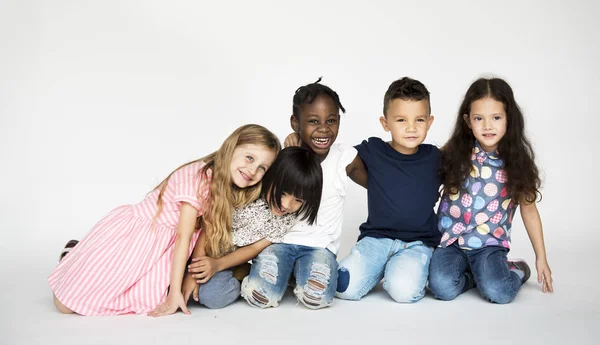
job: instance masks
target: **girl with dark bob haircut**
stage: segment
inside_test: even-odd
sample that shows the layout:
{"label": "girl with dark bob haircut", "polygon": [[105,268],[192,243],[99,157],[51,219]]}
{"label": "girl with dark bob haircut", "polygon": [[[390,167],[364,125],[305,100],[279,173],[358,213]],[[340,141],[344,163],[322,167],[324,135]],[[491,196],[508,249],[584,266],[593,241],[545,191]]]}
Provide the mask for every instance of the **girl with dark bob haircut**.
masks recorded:
{"label": "girl with dark bob haircut", "polygon": [[299,147],[288,147],[281,151],[274,163],[263,178],[262,192],[262,196],[266,198],[271,208],[282,210],[282,197],[287,196],[293,196],[297,199],[302,201],[302,205],[294,214],[298,216],[300,220],[305,220],[311,225],[315,222],[320,204],[322,189],[322,171],[319,161],[315,155],[307,149]]}

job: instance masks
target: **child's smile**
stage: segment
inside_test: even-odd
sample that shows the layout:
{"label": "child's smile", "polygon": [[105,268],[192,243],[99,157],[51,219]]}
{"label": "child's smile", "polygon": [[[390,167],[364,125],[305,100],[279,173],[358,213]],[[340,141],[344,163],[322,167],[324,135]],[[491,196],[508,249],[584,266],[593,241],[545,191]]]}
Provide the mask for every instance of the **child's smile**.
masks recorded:
{"label": "child's smile", "polygon": [[274,160],[276,155],[273,151],[261,146],[251,144],[242,146],[235,149],[230,166],[231,172],[231,178],[233,183],[240,188],[252,186],[260,181]]}
{"label": "child's smile", "polygon": [[391,146],[397,151],[403,154],[413,154],[417,152],[419,146],[425,139],[428,131],[434,119],[429,113],[429,104],[427,100],[421,100],[417,101],[411,100],[396,99],[390,102],[386,115],[381,117],[380,121],[384,129],[391,132],[392,138]]}
{"label": "child's smile", "polygon": [[300,113],[297,117],[292,115],[292,128],[297,132],[305,146],[319,156],[321,160],[327,156],[330,146],[335,142],[339,128],[339,109],[335,102],[329,97],[324,95],[320,95],[314,99],[312,103],[303,104],[300,109]]}
{"label": "child's smile", "polygon": [[497,101],[488,97],[474,101],[471,105],[471,109],[470,114],[464,116],[465,120],[472,130],[475,137],[486,152],[492,152],[496,150],[500,141],[504,136],[507,127],[506,114],[503,103]]}
{"label": "child's smile", "polygon": [[329,137],[313,137],[312,140],[314,144],[322,148],[328,148],[331,142],[331,138]]}

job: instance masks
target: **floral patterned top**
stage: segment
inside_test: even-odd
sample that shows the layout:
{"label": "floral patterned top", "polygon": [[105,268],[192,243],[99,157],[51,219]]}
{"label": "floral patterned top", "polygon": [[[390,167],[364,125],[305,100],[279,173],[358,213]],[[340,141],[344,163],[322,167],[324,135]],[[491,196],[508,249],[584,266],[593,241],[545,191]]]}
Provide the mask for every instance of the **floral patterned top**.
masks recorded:
{"label": "floral patterned top", "polygon": [[497,152],[485,152],[476,140],[471,156],[472,166],[471,171],[463,186],[464,190],[456,194],[443,194],[438,211],[439,229],[442,233],[441,247],[447,247],[456,242],[461,249],[476,249],[487,246],[501,246],[510,249],[511,222],[516,208],[506,187],[507,175],[504,169],[504,162],[499,157]]}
{"label": "floral patterned top", "polygon": [[232,241],[235,246],[239,247],[251,244],[263,239],[266,239],[273,243],[282,243],[283,237],[288,231],[292,227],[298,222],[296,215],[292,214],[286,214],[282,216],[273,215],[265,198],[260,198],[244,207],[234,210],[232,222]]}

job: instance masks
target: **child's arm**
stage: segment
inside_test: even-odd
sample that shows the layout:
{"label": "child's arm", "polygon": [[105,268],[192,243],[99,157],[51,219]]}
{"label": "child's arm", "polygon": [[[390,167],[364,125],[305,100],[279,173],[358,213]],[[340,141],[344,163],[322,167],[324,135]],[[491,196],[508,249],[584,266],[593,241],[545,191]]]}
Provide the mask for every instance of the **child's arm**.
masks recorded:
{"label": "child's arm", "polygon": [[349,177],[356,183],[365,188],[367,188],[368,173],[359,155],[357,154],[353,161],[346,167],[346,172]]}
{"label": "child's arm", "polygon": [[285,138],[284,143],[284,147],[296,146],[300,147],[302,144],[300,137],[297,132],[292,132],[294,133],[291,133]]}
{"label": "child's arm", "polygon": [[206,254],[205,248],[206,240],[206,232],[203,230],[201,230],[200,234],[197,239],[196,244],[193,251],[191,256],[194,258],[195,257],[205,256]]}
{"label": "child's arm", "polygon": [[[186,302],[188,301],[190,296],[196,301],[198,301],[198,285],[195,280],[192,276],[192,274],[185,274],[182,285],[182,293]],[[202,257],[206,255],[205,247],[206,239],[206,231],[201,231],[196,242],[192,255],[192,258],[197,258]]]}
{"label": "child's arm", "polygon": [[538,275],[538,283],[542,283],[542,292],[553,292],[551,271],[547,262],[546,253],[543,236],[541,219],[535,202],[529,203],[525,201],[520,203],[521,215],[536,256],[536,267]]}
{"label": "child's arm", "polygon": [[[356,183],[365,188],[367,188],[367,184],[368,174],[363,162],[357,154],[353,161],[346,167],[346,174]],[[284,143],[284,147],[295,146],[301,146],[302,143],[298,134],[296,133],[291,133],[285,138]]]}
{"label": "child's arm", "polygon": [[199,257],[194,257],[192,260],[192,264],[188,266],[188,271],[195,274],[191,275],[197,280],[196,282],[201,284],[205,283],[216,273],[220,271],[240,265],[255,257],[266,247],[272,243],[268,239],[263,239],[251,244],[240,248],[218,259],[214,259],[207,256]]}
{"label": "child's arm", "polygon": [[177,235],[174,247],[172,262],[172,268],[171,272],[169,293],[166,300],[154,310],[147,315],[152,316],[161,316],[173,314],[180,308],[186,314],[190,314],[182,293],[182,284],[183,276],[188,255],[189,246],[195,227],[198,212],[190,203],[182,202],[177,230]]}

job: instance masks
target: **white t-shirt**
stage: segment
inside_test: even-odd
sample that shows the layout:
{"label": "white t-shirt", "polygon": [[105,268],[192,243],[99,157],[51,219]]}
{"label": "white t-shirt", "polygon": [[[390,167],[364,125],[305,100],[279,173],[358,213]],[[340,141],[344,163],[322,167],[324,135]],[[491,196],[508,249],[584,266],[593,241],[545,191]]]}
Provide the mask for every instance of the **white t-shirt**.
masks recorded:
{"label": "white t-shirt", "polygon": [[312,225],[309,225],[305,222],[300,222],[293,227],[284,237],[283,242],[289,244],[294,244],[314,247],[327,248],[336,255],[339,249],[342,227],[344,203],[349,179],[346,173],[346,167],[353,161],[357,154],[357,150],[351,146],[343,144],[333,144],[326,158],[321,164],[323,175],[323,185],[322,196],[316,222]]}

